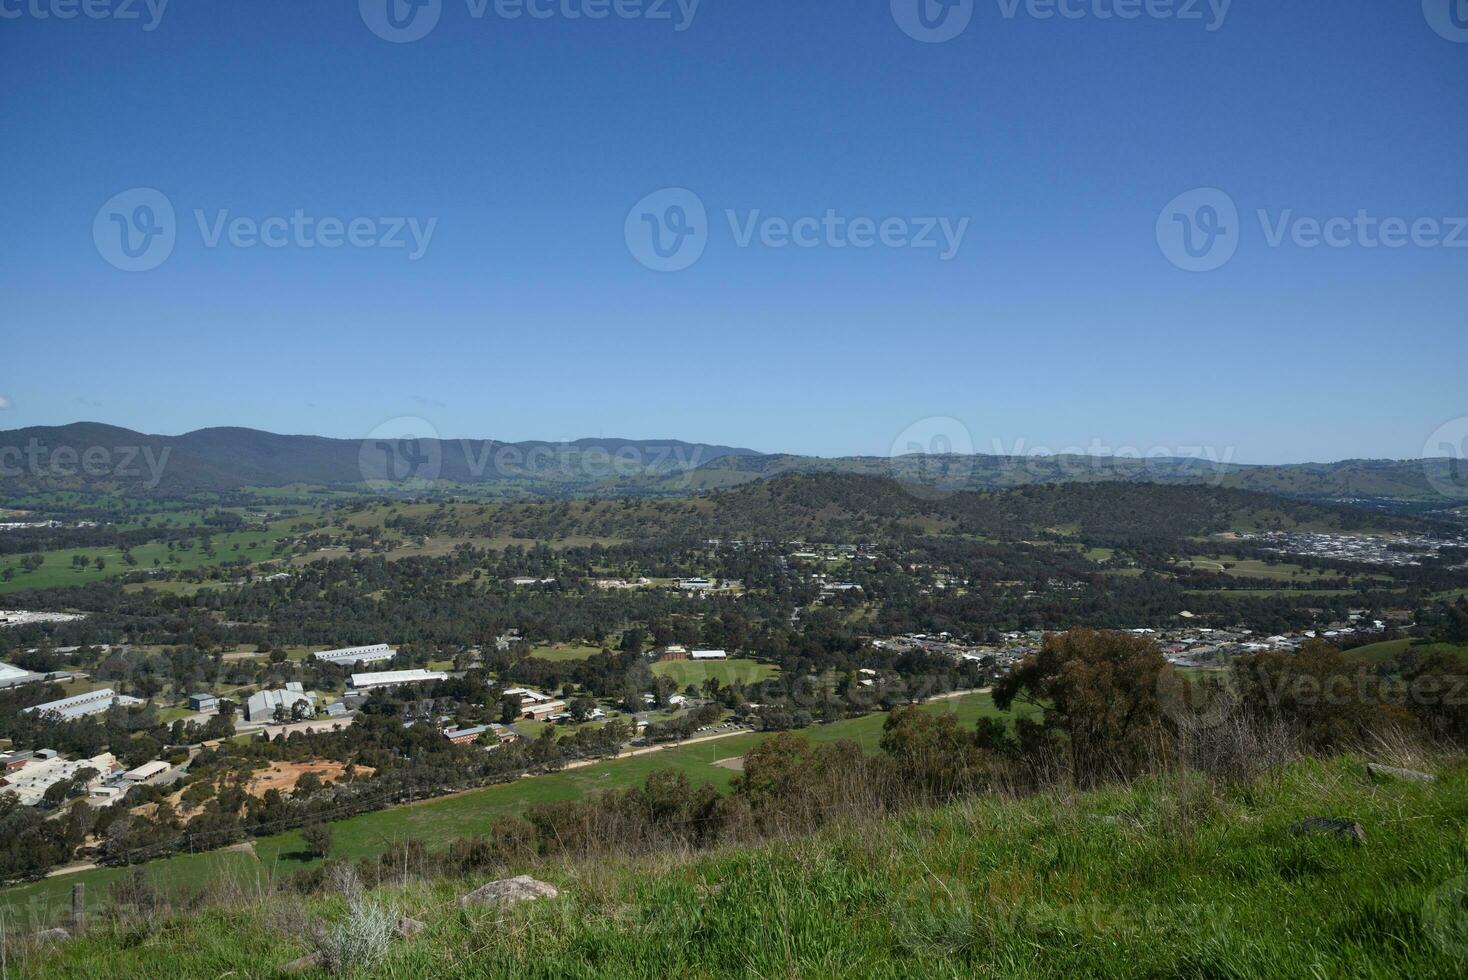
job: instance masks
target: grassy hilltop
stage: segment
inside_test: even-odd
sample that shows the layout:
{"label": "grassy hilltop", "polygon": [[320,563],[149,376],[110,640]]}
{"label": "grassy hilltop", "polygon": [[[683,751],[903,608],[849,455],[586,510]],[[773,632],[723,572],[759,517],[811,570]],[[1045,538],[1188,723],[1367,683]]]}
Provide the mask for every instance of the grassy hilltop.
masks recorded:
{"label": "grassy hilltop", "polygon": [[[368,893],[368,901],[426,922],[422,935],[394,945],[372,976],[577,977],[747,976],[1270,977],[1461,977],[1468,963],[1468,848],[1468,768],[1441,766],[1439,783],[1372,782],[1359,757],[1301,761],[1256,782],[1222,787],[1190,774],[1147,777],[1126,788],[1083,794],[1056,791],[1017,802],[983,798],[877,821],[832,826],[814,836],[701,856],[540,863],[523,869],[562,888],[561,898],[505,910],[461,910],[454,899],[482,880],[391,883]],[[309,950],[309,928],[344,916],[343,899],[252,891],[254,884],[220,907],[131,919],[29,961],[23,975],[84,977],[274,976],[282,965]],[[1291,833],[1295,822],[1316,815],[1349,817],[1365,828],[1366,844]]]}

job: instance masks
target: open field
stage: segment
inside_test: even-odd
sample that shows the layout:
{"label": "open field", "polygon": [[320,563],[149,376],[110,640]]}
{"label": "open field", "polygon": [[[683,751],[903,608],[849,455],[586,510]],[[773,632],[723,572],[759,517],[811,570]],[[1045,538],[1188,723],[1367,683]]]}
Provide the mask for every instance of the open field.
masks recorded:
{"label": "open field", "polygon": [[[33,572],[21,571],[21,555],[0,556],[0,575],[8,568],[15,569],[11,581],[0,583],[0,594],[23,590],[82,585],[156,567],[175,570],[211,567],[242,560],[252,563],[272,560],[275,541],[293,536],[289,529],[311,517],[303,515],[286,518],[268,525],[266,529],[229,532],[218,531],[209,535],[214,555],[205,555],[202,546],[203,534],[191,541],[188,550],[175,541],[172,551],[164,541],[147,542],[129,549],[136,563],[130,566],[124,562],[122,549],[112,547],[74,548],[42,552],[43,564]],[[85,559],[85,567],[72,566],[73,558]],[[100,571],[95,565],[99,557],[105,566]]]}
{"label": "open field", "polygon": [[[1221,595],[1253,598],[1283,596],[1319,596],[1324,597],[1354,595],[1359,593],[1354,589],[1301,589],[1287,588],[1273,589],[1248,588],[1244,589],[1211,590],[1207,589],[1186,589],[1183,594],[1191,596],[1216,596]],[[1384,590],[1389,592],[1394,590]]]}
{"label": "open field", "polygon": [[1326,577],[1339,577],[1338,574],[1330,574],[1318,569],[1307,569],[1297,565],[1280,562],[1268,562],[1257,559],[1246,559],[1229,556],[1214,558],[1198,556],[1179,561],[1178,565],[1245,578],[1266,578],[1276,580],[1305,582]]}
{"label": "open field", "polygon": [[600,647],[572,644],[552,644],[533,648],[530,655],[537,658],[553,661],[560,661],[583,660],[600,652]]}
{"label": "open field", "polygon": [[[536,803],[579,798],[587,794],[639,784],[655,769],[673,769],[684,773],[694,785],[712,783],[724,789],[736,773],[715,763],[745,755],[765,735],[745,733],[602,762],[371,813],[333,823],[332,857],[368,857],[382,852],[395,841],[412,838],[434,847],[489,829],[495,821]],[[120,869],[107,868],[81,872],[0,890],[0,913],[34,907],[50,907],[59,911],[66,905],[73,882],[87,882],[89,902],[102,903],[107,886],[124,872]],[[285,873],[311,866],[298,830],[254,840],[259,873]],[[214,869],[202,856],[178,855],[144,865],[149,875],[160,884],[185,887],[199,886],[207,882]],[[850,737],[872,752],[877,746],[886,716],[880,713],[803,730],[806,737],[819,741]],[[952,712],[966,725],[983,716],[1000,715],[987,694],[973,694],[929,703],[928,710]]]}
{"label": "open field", "polygon": [[655,663],[651,669],[656,676],[671,678],[681,689],[691,684],[697,689],[709,678],[716,678],[722,686],[737,681],[745,685],[775,676],[779,673],[778,667],[745,659],[731,659],[722,661],[670,661]]}
{"label": "open field", "polygon": [[[461,912],[453,901],[481,880],[420,883],[383,888],[374,897],[428,923],[422,936],[393,946],[375,973],[400,977],[712,976],[1013,977],[1415,977],[1445,980],[1462,976],[1468,933],[1462,911],[1467,863],[1460,832],[1468,816],[1468,769],[1445,762],[1437,784],[1371,782],[1360,758],[1297,762],[1275,777],[1228,789],[1185,774],[1143,779],[1132,786],[1081,794],[1058,792],[1018,800],[981,798],[879,820],[844,823],[808,837],[699,855],[542,862],[522,868],[563,890],[559,899],[506,909]],[[274,976],[284,963],[309,951],[303,931],[272,928],[272,907],[284,898],[243,901],[161,923],[142,942],[104,933],[62,946],[33,970],[48,976]],[[1319,813],[1347,813],[1363,825],[1369,845],[1357,848],[1331,835],[1296,835],[1293,824]],[[308,915],[339,918],[340,899],[310,899]]]}
{"label": "open field", "polygon": [[1359,647],[1346,651],[1344,655],[1349,660],[1377,664],[1393,660],[1403,652],[1409,650],[1425,656],[1432,653],[1441,652],[1453,654],[1468,663],[1468,645],[1458,645],[1443,643],[1416,644],[1410,639],[1399,639]]}

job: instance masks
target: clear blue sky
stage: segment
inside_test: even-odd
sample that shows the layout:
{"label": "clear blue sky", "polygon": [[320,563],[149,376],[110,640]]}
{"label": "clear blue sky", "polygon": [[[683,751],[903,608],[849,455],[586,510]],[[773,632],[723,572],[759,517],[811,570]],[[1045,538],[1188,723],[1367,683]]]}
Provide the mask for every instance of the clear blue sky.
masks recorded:
{"label": "clear blue sky", "polygon": [[[444,0],[437,28],[413,44],[375,37],[353,2],[170,3],[153,31],[143,21],[37,18],[57,0],[0,0],[1,105],[0,428],[91,419],[162,433],[222,424],[358,438],[393,416],[423,416],[448,438],[676,437],[811,454],[885,454],[907,426],[931,415],[961,419],[977,447],[1213,447],[1244,463],[1419,455],[1429,432],[1468,411],[1468,248],[1271,247],[1256,214],[1425,219],[1468,215],[1468,46],[1435,33],[1418,0],[1235,0],[1216,31],[1204,20],[1098,18],[1115,0],[1073,0],[1083,19],[1006,17],[1007,0],[977,0],[968,29],[945,43],[920,43],[899,30],[888,0],[703,0],[686,31],[666,19],[507,19]],[[969,219],[960,251],[946,262],[933,250],[740,247],[723,212],[741,215]],[[426,252],[415,262],[401,249],[206,246],[193,211],[208,216],[438,219]],[[623,225],[637,200],[667,186],[692,189],[708,209],[706,253],[684,272],[650,272],[629,251]],[[1237,254],[1216,272],[1181,271],[1158,248],[1157,221],[1170,199],[1198,187],[1222,188],[1239,208]],[[120,272],[100,256],[92,226],[106,200],[133,187],[159,189],[178,212],[175,250],[153,271]]]}

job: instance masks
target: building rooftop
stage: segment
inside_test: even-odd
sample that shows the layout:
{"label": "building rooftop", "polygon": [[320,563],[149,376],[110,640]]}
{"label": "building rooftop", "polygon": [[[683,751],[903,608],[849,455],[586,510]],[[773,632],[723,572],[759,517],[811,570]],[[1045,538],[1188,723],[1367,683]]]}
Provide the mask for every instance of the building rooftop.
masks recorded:
{"label": "building rooftop", "polygon": [[425,670],[420,668],[408,670],[356,673],[351,674],[351,683],[353,687],[367,687],[431,681],[447,679],[447,674],[443,672]]}
{"label": "building rooftop", "polygon": [[143,704],[141,699],[124,695],[117,695],[110,687],[65,698],[24,709],[25,713],[43,714],[52,713],[60,715],[65,721],[103,712],[116,705],[130,706]]}

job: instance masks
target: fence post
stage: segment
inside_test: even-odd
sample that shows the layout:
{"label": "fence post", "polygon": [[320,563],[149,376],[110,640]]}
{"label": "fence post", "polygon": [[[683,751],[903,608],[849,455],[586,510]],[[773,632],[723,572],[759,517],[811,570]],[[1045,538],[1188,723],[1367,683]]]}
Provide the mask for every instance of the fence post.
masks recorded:
{"label": "fence post", "polygon": [[85,930],[86,920],[85,883],[78,882],[73,884],[72,893],[72,919],[75,933],[80,933]]}

